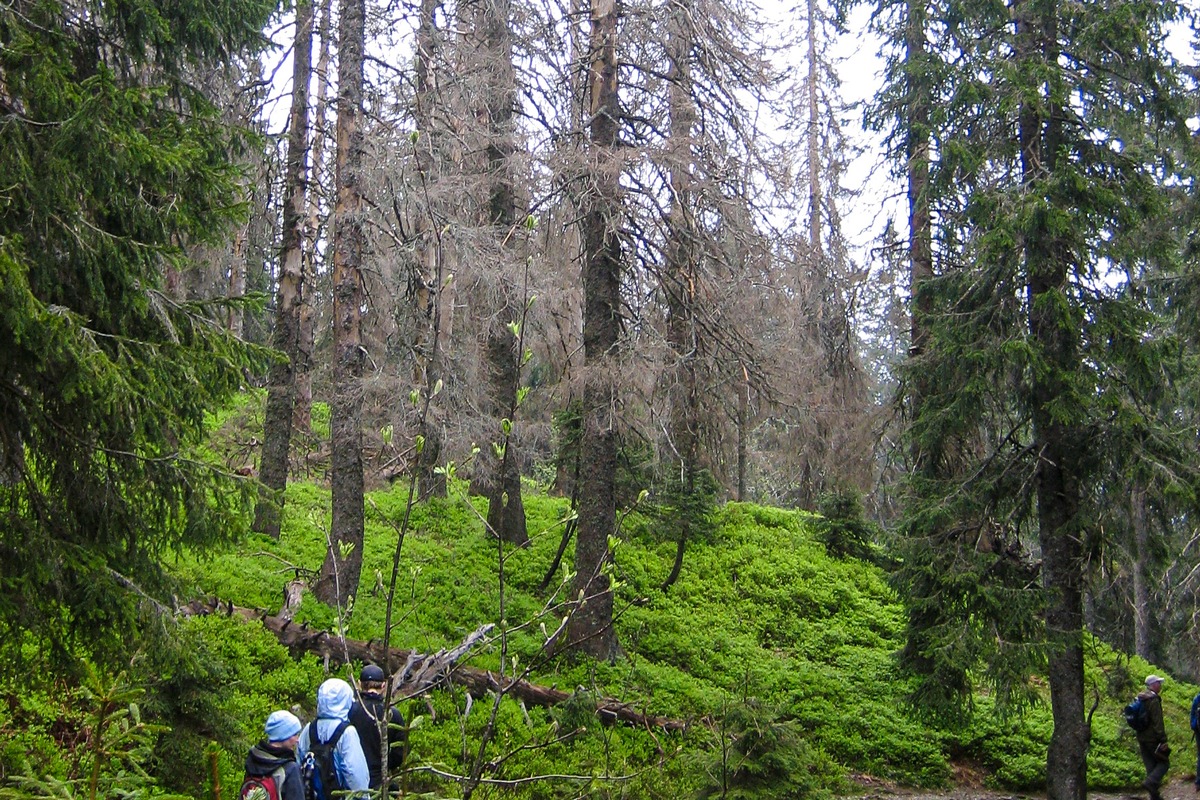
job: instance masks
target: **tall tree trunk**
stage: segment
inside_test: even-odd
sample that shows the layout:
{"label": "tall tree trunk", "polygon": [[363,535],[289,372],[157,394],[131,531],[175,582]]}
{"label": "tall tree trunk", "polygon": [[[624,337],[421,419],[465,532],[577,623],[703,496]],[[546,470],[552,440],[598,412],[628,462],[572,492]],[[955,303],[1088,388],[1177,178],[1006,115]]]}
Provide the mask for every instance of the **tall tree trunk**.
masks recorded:
{"label": "tall tree trunk", "polygon": [[1133,579],[1134,589],[1134,653],[1148,661],[1152,661],[1151,636],[1150,589],[1150,534],[1147,510],[1147,488],[1144,481],[1138,479],[1134,484],[1131,501],[1131,519],[1135,543]]}
{"label": "tall tree trunk", "polygon": [[337,199],[334,211],[333,266],[334,360],[334,395],[331,407],[331,460],[332,528],[329,549],[313,592],[322,602],[344,608],[350,596],[356,594],[361,567],[364,530],[364,477],[362,451],[362,379],[364,363],[361,336],[361,308],[364,296],[362,269],[365,246],[362,187],[363,133],[362,129],[365,33],[365,0],[342,0],[339,31],[336,173]]}
{"label": "tall tree trunk", "polygon": [[[515,431],[521,356],[518,337],[508,325],[513,322],[523,325],[524,298],[509,274],[501,268],[499,278],[500,305],[489,326],[486,351],[489,367],[491,402],[495,416],[510,420],[510,432],[502,434],[506,445],[489,485],[487,523],[502,540],[521,545],[529,542],[521,493],[520,472]],[[512,252],[519,212],[512,158],[515,151],[513,116],[516,103],[516,80],[513,66],[510,22],[511,0],[492,0],[483,4],[481,24],[484,51],[488,57],[486,95],[488,183],[488,220],[504,250]]]}
{"label": "tall tree trunk", "polygon": [[819,98],[818,94],[819,68],[817,43],[818,27],[818,10],[816,0],[807,0],[807,27],[806,31],[808,70],[807,101],[808,107],[807,158],[809,190],[809,237],[810,265],[817,283],[815,293],[818,300],[824,296],[825,271],[822,261],[823,248],[821,234],[822,209],[823,203],[821,182]]}
{"label": "tall tree trunk", "polygon": [[[927,4],[924,0],[908,0],[906,8],[905,33],[905,70],[906,116],[907,196],[909,211],[909,286],[911,295],[909,361],[918,360],[924,352],[928,338],[927,323],[933,307],[928,285],[932,277],[932,241],[929,196],[930,150],[930,94],[927,70],[929,59],[926,42]],[[908,628],[902,661],[916,672],[929,676],[933,671],[931,658],[926,652],[928,628],[940,622],[938,615],[946,609],[939,605],[911,604],[908,616]],[[914,473],[922,480],[935,478],[942,467],[939,453],[931,452],[929,442],[914,442],[909,455]],[[911,369],[908,410],[912,419],[919,419],[930,392],[927,373],[918,365]]]}
{"label": "tall tree trunk", "polygon": [[677,580],[681,571],[690,530],[697,466],[700,417],[697,377],[697,365],[700,346],[696,316],[699,246],[693,204],[692,140],[695,117],[691,84],[692,0],[676,0],[670,6],[668,52],[669,63],[670,143],[668,158],[671,204],[668,220],[669,241],[666,257],[667,338],[674,361],[673,384],[669,390],[670,412],[669,417],[670,433],[678,462],[682,514],[678,514],[679,527],[675,559],[671,571],[660,587],[665,591]]}
{"label": "tall tree trunk", "polygon": [[746,480],[749,427],[749,393],[750,389],[748,373],[746,374],[744,384],[739,388],[737,410],[737,493],[736,498],[738,502],[744,502],[746,498]]}
{"label": "tall tree trunk", "polygon": [[311,151],[311,187],[307,197],[307,210],[306,243],[299,311],[299,324],[296,362],[293,369],[294,381],[293,430],[307,434],[311,433],[312,373],[316,320],[315,296],[316,280],[316,256],[321,227],[320,222],[325,149],[327,140],[326,125],[328,78],[331,59],[330,41],[332,25],[331,2],[321,2],[318,29],[320,44],[316,73],[316,95],[314,105],[314,121]]}
{"label": "tall tree trunk", "polygon": [[[1048,748],[1047,785],[1050,800],[1083,800],[1086,796],[1086,770],[1089,735],[1085,718],[1082,631],[1083,553],[1077,517],[1081,498],[1079,444],[1084,434],[1054,411],[1054,405],[1071,394],[1070,375],[1079,368],[1078,332],[1059,299],[1068,288],[1068,259],[1054,232],[1056,201],[1047,185],[1055,172],[1059,140],[1059,114],[1027,101],[1020,110],[1018,128],[1025,203],[1033,207],[1023,236],[1030,338],[1046,367],[1033,371],[1031,385],[1034,452],[1038,454],[1035,481],[1039,534],[1043,557],[1043,580],[1047,594],[1046,623],[1049,648],[1048,673],[1054,727]],[[1040,74],[1057,63],[1057,15],[1053,5],[1039,14],[1034,0],[1021,0],[1015,7],[1017,30],[1017,56],[1030,76]]]}
{"label": "tall tree trunk", "polygon": [[520,381],[518,341],[506,324],[506,320],[521,321],[521,311],[511,303],[505,303],[489,326],[486,351],[489,365],[490,391],[496,416],[509,420],[509,433],[497,432],[505,441],[503,452],[495,465],[496,471],[488,483],[488,510],[486,518],[487,525],[504,541],[524,546],[529,542],[521,489],[516,439],[512,433],[516,427],[516,399]]}
{"label": "tall tree trunk", "polygon": [[590,5],[589,80],[590,125],[588,154],[592,185],[581,220],[583,247],[583,330],[585,369],[582,411],[582,469],[573,596],[586,598],[573,612],[568,628],[568,640],[571,647],[598,659],[614,659],[620,650],[613,624],[613,599],[609,579],[604,569],[608,556],[608,537],[614,534],[616,521],[615,478],[617,467],[617,399],[616,385],[622,249],[619,237],[621,202],[619,191],[620,162],[617,151],[620,119],[617,54],[618,0],[592,0]]}
{"label": "tall tree trunk", "polygon": [[[232,257],[229,263],[228,290],[228,298],[243,298],[246,292],[248,224],[239,229],[234,239]],[[244,324],[242,309],[238,306],[229,306],[227,326],[230,331],[240,338],[243,334]]]}
{"label": "tall tree trunk", "polygon": [[924,287],[933,276],[931,222],[928,193],[930,164],[929,121],[929,95],[924,67],[927,62],[926,43],[926,5],[924,0],[908,0],[906,25],[906,62],[909,121],[907,136],[907,195],[909,210],[909,249],[910,291],[912,298],[910,341],[910,357],[918,357],[923,352],[927,337],[924,320],[932,310],[931,298]]}
{"label": "tall tree trunk", "polygon": [[306,197],[309,94],[308,88],[311,74],[312,8],[310,0],[298,0],[296,7],[296,31],[293,49],[293,86],[286,164],[281,252],[273,346],[287,356],[287,360],[273,363],[268,374],[268,393],[264,419],[264,438],[260,463],[261,487],[256,507],[253,529],[278,540],[287,479],[295,397],[294,370],[299,354],[300,305],[303,281],[304,218]]}
{"label": "tall tree trunk", "polygon": [[440,470],[443,435],[439,412],[440,401],[433,395],[440,378],[439,347],[443,252],[430,195],[431,185],[436,181],[438,137],[434,131],[433,109],[440,99],[435,95],[434,74],[438,49],[435,24],[440,0],[421,0],[417,37],[416,82],[416,118],[419,129],[415,155],[422,186],[421,212],[416,222],[416,253],[418,285],[415,297],[417,326],[414,346],[416,383],[427,395],[428,407],[421,420],[419,434],[423,443],[416,462],[421,497],[446,497],[446,476]]}

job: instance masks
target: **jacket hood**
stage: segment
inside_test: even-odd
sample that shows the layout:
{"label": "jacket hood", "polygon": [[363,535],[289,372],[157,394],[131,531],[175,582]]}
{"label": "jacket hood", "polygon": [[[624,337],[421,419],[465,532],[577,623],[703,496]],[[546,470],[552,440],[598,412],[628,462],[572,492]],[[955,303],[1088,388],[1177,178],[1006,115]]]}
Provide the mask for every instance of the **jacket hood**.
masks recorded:
{"label": "jacket hood", "polygon": [[353,690],[346,681],[336,678],[331,678],[322,683],[317,692],[317,717],[322,718],[331,718],[341,720],[347,720],[354,700]]}
{"label": "jacket hood", "polygon": [[268,775],[280,767],[294,762],[294,754],[290,751],[272,748],[268,742],[261,742],[249,750],[245,763],[245,771],[251,775]]}

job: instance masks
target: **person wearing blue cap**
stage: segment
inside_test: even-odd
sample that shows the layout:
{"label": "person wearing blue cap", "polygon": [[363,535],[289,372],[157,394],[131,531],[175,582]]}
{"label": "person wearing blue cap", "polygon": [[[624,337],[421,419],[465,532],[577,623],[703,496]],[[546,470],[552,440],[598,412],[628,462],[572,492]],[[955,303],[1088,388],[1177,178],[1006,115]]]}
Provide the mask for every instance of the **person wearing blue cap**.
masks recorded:
{"label": "person wearing blue cap", "polygon": [[[407,729],[403,717],[395,707],[389,707],[385,699],[386,677],[382,667],[369,663],[362,670],[359,677],[359,698],[351,708],[349,719],[358,731],[370,774],[370,788],[376,789],[384,785],[384,774],[395,774],[402,766],[405,755]],[[384,728],[388,743],[387,773],[383,769],[382,744]]]}
{"label": "person wearing blue cap", "polygon": [[297,748],[297,762],[304,764],[309,753],[315,756],[327,749],[331,751],[332,772],[337,786],[323,788],[329,797],[334,792],[351,792],[350,797],[366,797],[369,789],[369,772],[357,730],[348,722],[349,711],[354,701],[353,690],[347,681],[331,677],[320,685],[317,694],[317,718],[302,729]]}
{"label": "person wearing blue cap", "polygon": [[302,727],[300,720],[288,710],[276,710],[269,715],[264,726],[265,737],[248,751],[245,763],[245,776],[239,796],[243,800],[266,800],[276,798],[280,800],[305,800],[303,780],[299,764],[295,761],[295,750]]}

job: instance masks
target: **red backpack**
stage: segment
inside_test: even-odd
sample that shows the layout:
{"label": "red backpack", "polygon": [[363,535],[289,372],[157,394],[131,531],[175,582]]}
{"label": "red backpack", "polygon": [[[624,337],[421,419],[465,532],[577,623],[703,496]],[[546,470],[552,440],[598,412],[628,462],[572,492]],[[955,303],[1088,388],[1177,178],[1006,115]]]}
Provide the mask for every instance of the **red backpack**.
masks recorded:
{"label": "red backpack", "polygon": [[246,775],[238,795],[239,800],[280,800],[282,785],[285,779],[285,771],[283,765],[268,775]]}

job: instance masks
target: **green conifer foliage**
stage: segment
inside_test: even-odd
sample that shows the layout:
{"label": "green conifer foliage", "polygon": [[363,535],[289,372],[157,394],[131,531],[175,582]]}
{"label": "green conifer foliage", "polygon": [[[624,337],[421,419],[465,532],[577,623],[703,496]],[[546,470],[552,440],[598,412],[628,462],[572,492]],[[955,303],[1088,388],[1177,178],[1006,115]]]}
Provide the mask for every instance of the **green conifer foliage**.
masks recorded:
{"label": "green conifer foliage", "polygon": [[239,388],[244,370],[262,358],[224,331],[204,304],[176,302],[162,290],[167,268],[186,269],[184,246],[196,242],[216,243],[242,209],[230,154],[237,136],[221,124],[217,109],[188,84],[187,76],[224,66],[231,53],[258,45],[272,6],[263,0],[138,0],[113,3],[16,0],[0,9],[0,642],[13,642],[13,631],[30,630],[55,643],[77,636],[97,643],[127,639],[134,619],[135,597],[161,596],[160,557],[175,547],[213,542],[236,531],[242,499],[232,483],[187,455],[202,431],[205,414]]}
{"label": "green conifer foliage", "polygon": [[[927,340],[910,361],[906,385],[914,468],[907,505],[907,541],[898,583],[910,605],[910,630],[902,662],[923,676],[915,697],[923,706],[955,716],[981,678],[1017,705],[1039,695],[1029,672],[1046,668],[1056,727],[1049,748],[1048,787],[1051,797],[1082,797],[1087,750],[1082,663],[1082,598],[1090,552],[1084,542],[1095,542],[1106,504],[1130,492],[1113,463],[1139,463],[1156,474],[1142,479],[1156,491],[1194,500],[1196,456],[1188,450],[1193,425],[1167,425],[1152,411],[1185,360],[1168,356],[1183,346],[1146,286],[1158,294],[1180,274],[1180,240],[1172,224],[1171,192],[1187,180],[1189,80],[1164,47],[1165,29],[1184,13],[1172,2],[1065,3],[1054,0],[1021,0],[1006,4],[964,1],[932,5],[928,40],[937,69],[896,79],[924,79],[935,103],[928,191],[934,220],[934,273],[920,288],[920,320]],[[897,130],[905,126],[902,107],[891,106]]]}

